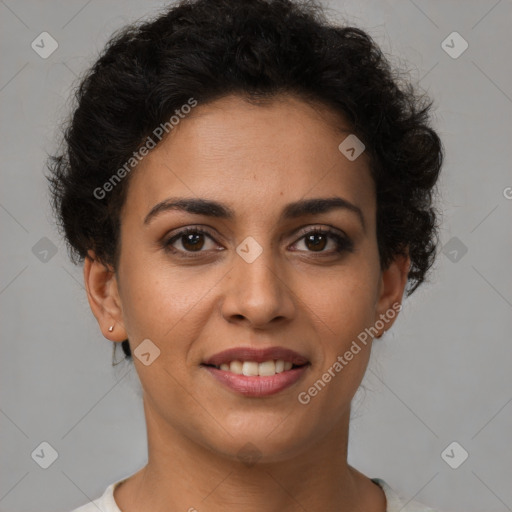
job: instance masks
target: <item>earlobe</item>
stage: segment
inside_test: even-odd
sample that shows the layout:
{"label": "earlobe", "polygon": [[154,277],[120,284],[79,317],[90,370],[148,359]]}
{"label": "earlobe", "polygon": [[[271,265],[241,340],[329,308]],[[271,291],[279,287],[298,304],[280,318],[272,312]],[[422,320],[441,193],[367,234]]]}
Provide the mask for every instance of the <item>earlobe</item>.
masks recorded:
{"label": "earlobe", "polygon": [[[405,255],[397,255],[387,268],[381,272],[381,278],[380,293],[378,299],[376,310],[375,324],[379,329],[379,334],[375,337],[380,338],[384,332],[390,329],[394,322],[401,308],[402,300],[409,273],[410,265],[410,258],[408,253]],[[381,329],[382,324],[385,324]]]}
{"label": "earlobe", "polygon": [[104,337],[112,341],[117,341],[121,342],[127,338],[126,332],[123,321],[122,310],[117,283],[117,278],[114,270],[101,262],[96,258],[93,251],[89,251],[84,263],[84,281],[89,304],[94,315],[97,320]]}

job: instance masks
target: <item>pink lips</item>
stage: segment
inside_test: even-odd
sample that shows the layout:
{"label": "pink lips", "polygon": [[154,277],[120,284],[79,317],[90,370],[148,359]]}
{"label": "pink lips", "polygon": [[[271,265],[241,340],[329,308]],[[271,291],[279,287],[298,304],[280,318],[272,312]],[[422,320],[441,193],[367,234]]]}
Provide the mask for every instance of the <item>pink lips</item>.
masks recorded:
{"label": "pink lips", "polygon": [[[273,347],[265,349],[255,349],[242,347],[226,350],[216,354],[205,361],[202,366],[217,380],[230,389],[247,397],[261,397],[273,395],[292,385],[302,377],[310,365],[308,360],[296,352],[282,347]],[[271,376],[248,376],[236,374],[215,367],[235,360],[242,361],[253,361],[259,363],[271,360],[281,360],[292,362],[296,367]]]}

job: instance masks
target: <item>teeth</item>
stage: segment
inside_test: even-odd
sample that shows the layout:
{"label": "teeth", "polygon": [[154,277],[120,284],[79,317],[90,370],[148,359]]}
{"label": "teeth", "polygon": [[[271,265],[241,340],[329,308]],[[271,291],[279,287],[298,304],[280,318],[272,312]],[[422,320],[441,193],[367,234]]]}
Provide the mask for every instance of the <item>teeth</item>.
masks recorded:
{"label": "teeth", "polygon": [[230,364],[229,371],[236,374],[242,374],[243,372],[243,366],[241,362],[239,361],[232,361]]}
{"label": "teeth", "polygon": [[274,361],[265,361],[267,362],[260,363],[258,366],[258,375],[263,376],[271,376],[276,374],[275,367],[276,366]]}
{"label": "teeth", "polygon": [[243,362],[235,360],[228,363],[224,363],[220,365],[220,369],[224,371],[229,371],[235,374],[249,376],[271,376],[291,369],[293,365],[291,361],[277,360],[271,360],[260,363],[252,361],[245,361]]}
{"label": "teeth", "polygon": [[258,376],[259,365],[255,362],[245,361],[244,363],[243,361],[242,371],[243,375],[248,376]]}

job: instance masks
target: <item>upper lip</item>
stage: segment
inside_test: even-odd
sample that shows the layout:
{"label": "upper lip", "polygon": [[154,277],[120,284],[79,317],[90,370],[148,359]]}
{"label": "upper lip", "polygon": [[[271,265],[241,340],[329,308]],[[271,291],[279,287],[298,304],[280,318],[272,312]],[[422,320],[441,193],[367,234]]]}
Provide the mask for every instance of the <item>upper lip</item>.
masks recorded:
{"label": "upper lip", "polygon": [[282,347],[272,347],[261,349],[257,349],[249,347],[237,347],[222,351],[214,355],[203,362],[205,364],[218,366],[222,364],[237,360],[242,362],[247,361],[251,361],[259,363],[272,360],[282,360],[291,362],[295,365],[303,365],[309,362],[307,358],[292,350]]}

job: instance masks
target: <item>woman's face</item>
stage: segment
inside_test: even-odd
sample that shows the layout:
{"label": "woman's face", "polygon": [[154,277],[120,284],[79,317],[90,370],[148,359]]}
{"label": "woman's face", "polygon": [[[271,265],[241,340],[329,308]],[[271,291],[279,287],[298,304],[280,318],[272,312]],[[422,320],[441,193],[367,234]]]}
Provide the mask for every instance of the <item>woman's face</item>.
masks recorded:
{"label": "woman's face", "polygon": [[[234,457],[250,443],[269,461],[294,456],[348,420],[350,402],[364,376],[372,341],[361,343],[365,329],[373,326],[402,296],[405,280],[404,268],[393,265],[381,274],[376,236],[376,197],[365,153],[351,161],[337,147],[351,133],[347,123],[322,107],[315,108],[293,97],[283,97],[264,106],[254,106],[233,95],[204,106],[199,105],[134,169],[121,217],[121,249],[114,293],[119,315],[112,309],[119,340],[127,335],[144,393],[145,408],[149,427],[188,439],[218,453]],[[289,349],[302,357],[303,367],[288,370],[289,364],[277,363],[278,376],[253,376],[253,372],[274,374],[276,363],[255,364],[260,361],[293,360],[292,354],[282,351],[260,353],[261,349]],[[205,202],[194,211],[170,206],[175,202]],[[338,200],[316,208],[312,200]],[[220,369],[206,366],[207,362],[228,364]],[[233,349],[241,351],[214,358],[217,354]],[[240,368],[251,376],[236,376]],[[379,333],[391,326],[391,319]],[[230,362],[248,360],[245,365]]]}

